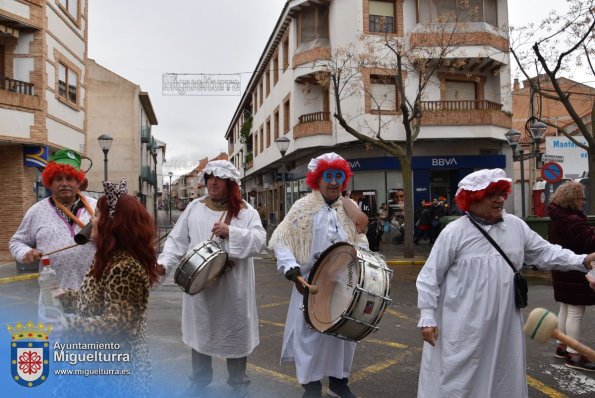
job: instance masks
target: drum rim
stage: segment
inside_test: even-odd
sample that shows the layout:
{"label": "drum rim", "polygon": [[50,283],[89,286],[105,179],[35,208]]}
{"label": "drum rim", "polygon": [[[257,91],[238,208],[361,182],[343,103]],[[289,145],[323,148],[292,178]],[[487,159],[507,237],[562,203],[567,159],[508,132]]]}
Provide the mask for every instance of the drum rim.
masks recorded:
{"label": "drum rim", "polygon": [[[349,246],[355,248],[355,246],[347,242],[337,242],[330,246],[324,251],[322,252],[310,271],[307,279],[309,284],[312,284],[315,275],[318,268],[319,268],[327,254],[336,248],[342,246]],[[329,330],[322,332],[314,328],[313,328],[309,313],[309,308],[308,304],[309,294],[308,289],[304,289],[303,299],[303,303],[304,313],[306,319],[306,323],[314,330],[320,333],[328,334],[330,329],[334,328],[336,325],[331,326]],[[342,318],[337,324],[341,323],[343,320]],[[357,284],[361,283],[358,279]]]}

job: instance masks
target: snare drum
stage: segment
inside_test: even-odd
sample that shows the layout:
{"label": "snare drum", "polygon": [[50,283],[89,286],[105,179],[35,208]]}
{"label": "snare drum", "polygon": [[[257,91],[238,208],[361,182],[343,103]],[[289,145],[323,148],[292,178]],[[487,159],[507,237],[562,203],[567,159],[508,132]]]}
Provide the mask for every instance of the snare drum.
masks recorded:
{"label": "snare drum", "polygon": [[207,240],[200,243],[186,253],[177,268],[174,275],[174,280],[184,292],[190,295],[195,295],[213,284],[227,269],[227,261],[228,255],[215,241]]}
{"label": "snare drum", "polygon": [[353,341],[359,341],[374,331],[378,330],[377,326],[387,306],[391,302],[390,295],[390,280],[392,276],[392,272],[387,266],[381,255],[368,250],[357,247],[345,242],[340,242],[329,247],[320,257],[309,274],[308,282],[318,287],[318,294],[308,294],[307,289],[303,297],[305,319],[308,325],[316,331]]}

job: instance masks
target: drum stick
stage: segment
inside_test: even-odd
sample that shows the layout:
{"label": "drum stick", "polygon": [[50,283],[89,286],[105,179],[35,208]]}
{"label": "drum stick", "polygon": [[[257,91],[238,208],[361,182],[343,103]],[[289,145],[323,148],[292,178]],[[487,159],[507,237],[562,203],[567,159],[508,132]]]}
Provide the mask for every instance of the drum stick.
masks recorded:
{"label": "drum stick", "polygon": [[316,294],[318,293],[318,289],[317,286],[308,284],[302,276],[298,276],[297,279],[302,285],[305,288],[312,294]]}
{"label": "drum stick", "polygon": [[[217,222],[221,222],[226,214],[227,214],[227,211],[223,212],[223,213],[219,219],[219,221]],[[211,240],[213,239],[215,233],[213,232],[210,238],[208,239]]]}
{"label": "drum stick", "polygon": [[79,246],[79,245],[75,243],[76,244],[72,245],[46,253],[42,253],[43,256],[46,256],[60,252],[74,247]]}
{"label": "drum stick", "polygon": [[530,314],[525,324],[524,329],[525,334],[531,339],[541,343],[545,343],[551,338],[556,339],[582,354],[591,361],[595,361],[595,351],[576,340],[564,334],[557,329],[557,317],[552,313],[542,308],[535,308]]}

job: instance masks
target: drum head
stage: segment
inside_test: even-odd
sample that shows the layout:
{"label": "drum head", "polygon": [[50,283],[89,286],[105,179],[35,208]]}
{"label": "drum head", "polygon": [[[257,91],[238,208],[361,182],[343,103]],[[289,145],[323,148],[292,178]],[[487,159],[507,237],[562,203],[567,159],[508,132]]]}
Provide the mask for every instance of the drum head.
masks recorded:
{"label": "drum head", "polygon": [[312,270],[309,277],[309,283],[317,286],[319,290],[317,295],[305,293],[304,298],[306,321],[316,330],[323,332],[327,331],[339,322],[343,313],[349,308],[354,298],[354,290],[358,283],[359,273],[359,265],[355,249],[349,243],[336,243],[323,253]]}

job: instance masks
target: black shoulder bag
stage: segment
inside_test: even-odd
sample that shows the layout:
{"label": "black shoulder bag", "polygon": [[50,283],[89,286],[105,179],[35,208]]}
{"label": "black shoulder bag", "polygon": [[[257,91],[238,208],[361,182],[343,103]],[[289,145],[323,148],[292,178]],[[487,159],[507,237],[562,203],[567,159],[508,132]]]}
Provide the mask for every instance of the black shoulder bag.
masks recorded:
{"label": "black shoulder bag", "polygon": [[526,280],[519,271],[517,271],[512,263],[500,247],[486,231],[482,228],[470,217],[468,217],[471,222],[475,225],[486,238],[496,249],[503,257],[512,269],[514,273],[514,284],[515,304],[517,308],[525,308],[528,303],[527,295],[528,291],[528,285]]}

